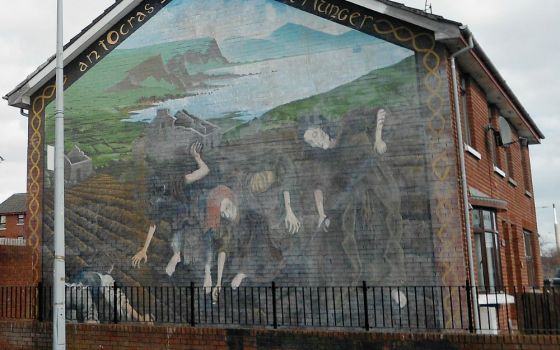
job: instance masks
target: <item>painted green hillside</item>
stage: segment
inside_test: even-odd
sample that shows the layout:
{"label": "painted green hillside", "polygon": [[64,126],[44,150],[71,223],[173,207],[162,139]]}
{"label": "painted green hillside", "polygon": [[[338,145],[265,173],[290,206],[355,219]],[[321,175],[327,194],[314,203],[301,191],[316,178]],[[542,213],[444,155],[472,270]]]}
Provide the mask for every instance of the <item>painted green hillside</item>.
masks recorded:
{"label": "painted green hillside", "polygon": [[[142,133],[144,125],[140,123],[125,123],[121,120],[128,118],[128,112],[145,108],[159,101],[187,96],[194,88],[194,83],[198,84],[206,78],[200,71],[227,65],[214,39],[206,38],[179,42],[175,42],[134,49],[117,49],[102,60],[69,88],[65,92],[65,147],[67,151],[77,144],[86,154],[92,157],[96,166],[103,166],[111,161],[128,157],[130,153],[132,141]],[[48,144],[54,144],[54,101],[46,109],[46,139]]]}
{"label": "painted green hillside", "polygon": [[386,106],[384,107],[415,105],[417,101],[417,83],[415,56],[411,56],[391,66],[375,70],[349,83],[340,86],[330,91],[274,108],[257,120],[252,121],[228,132],[225,136],[226,140],[233,140],[245,137],[265,130],[296,125],[300,117],[309,114],[321,114],[330,120],[337,120],[353,109],[365,107]]}

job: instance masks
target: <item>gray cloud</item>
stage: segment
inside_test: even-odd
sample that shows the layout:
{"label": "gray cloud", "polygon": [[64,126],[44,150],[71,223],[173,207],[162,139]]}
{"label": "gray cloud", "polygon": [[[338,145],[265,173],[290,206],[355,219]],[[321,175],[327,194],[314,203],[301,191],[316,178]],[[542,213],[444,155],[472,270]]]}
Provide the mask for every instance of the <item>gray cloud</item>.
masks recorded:
{"label": "gray cloud", "polygon": [[[12,89],[56,51],[56,2],[40,0],[19,0],[10,3],[10,11],[0,11],[0,70],[2,77],[0,81],[0,95],[4,95]],[[0,155],[6,160],[0,164],[0,201],[4,200],[13,193],[26,191],[27,118],[20,116],[18,109],[8,107],[6,101],[0,101]],[[94,1],[72,0],[65,0],[64,4],[65,16],[65,40],[67,41],[89,23],[114,1],[112,0],[98,0]]]}
{"label": "gray cloud", "polygon": [[[560,170],[560,158],[558,154],[560,147],[560,141],[557,137],[560,133],[560,125],[558,96],[560,96],[560,50],[555,44],[560,33],[557,16],[560,12],[560,2],[556,0],[514,0],[466,0],[461,2],[440,0],[429,0],[433,7],[433,13],[468,25],[487,54],[546,136],[542,144],[530,147],[536,207],[550,205],[554,202],[560,205],[560,188],[558,181]],[[552,209],[537,208],[539,231],[544,246],[551,247],[554,241]],[[404,0],[405,5],[424,9],[424,0]]]}

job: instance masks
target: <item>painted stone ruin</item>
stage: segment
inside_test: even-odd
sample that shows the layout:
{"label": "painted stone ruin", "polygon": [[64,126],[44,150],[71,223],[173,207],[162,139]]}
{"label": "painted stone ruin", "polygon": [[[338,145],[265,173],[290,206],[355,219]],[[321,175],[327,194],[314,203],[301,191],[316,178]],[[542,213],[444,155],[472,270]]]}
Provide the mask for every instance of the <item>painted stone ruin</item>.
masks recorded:
{"label": "painted stone ruin", "polygon": [[[67,175],[66,202],[67,275],[72,283],[117,284],[125,286],[188,286],[191,282],[206,287],[268,286],[272,283],[296,286],[355,286],[366,280],[370,285],[426,285],[438,283],[430,205],[430,168],[423,74],[415,51],[274,0],[193,1],[176,0],[169,3],[66,90],[66,148],[88,160],[87,176]],[[50,281],[53,252],[52,173],[45,171],[43,280]],[[46,144],[54,144],[54,102],[46,110]]]}

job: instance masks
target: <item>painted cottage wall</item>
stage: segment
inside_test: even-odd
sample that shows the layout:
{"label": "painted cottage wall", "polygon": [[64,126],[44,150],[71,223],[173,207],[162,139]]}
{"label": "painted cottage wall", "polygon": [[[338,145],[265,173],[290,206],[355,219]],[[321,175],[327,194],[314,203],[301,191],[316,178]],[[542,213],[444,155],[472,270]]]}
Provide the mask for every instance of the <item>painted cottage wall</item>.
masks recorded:
{"label": "painted cottage wall", "polygon": [[[67,67],[66,114],[66,151],[77,147],[93,161],[93,173],[79,182],[66,184],[67,275],[72,282],[92,273],[109,273],[121,285],[186,285],[192,281],[199,285],[267,285],[272,282],[293,285],[356,285],[363,280],[378,285],[463,284],[464,268],[455,171],[455,147],[451,131],[446,61],[430,33],[345,2],[250,0],[210,1],[177,0],[171,1],[146,1]],[[35,199],[44,196],[43,207],[31,200],[31,245],[43,249],[34,256],[36,272],[43,262],[42,280],[50,281],[53,252],[53,174],[41,167],[30,173],[30,192]],[[34,98],[30,132],[30,167],[41,162],[43,149],[54,142],[54,88],[48,85]]]}

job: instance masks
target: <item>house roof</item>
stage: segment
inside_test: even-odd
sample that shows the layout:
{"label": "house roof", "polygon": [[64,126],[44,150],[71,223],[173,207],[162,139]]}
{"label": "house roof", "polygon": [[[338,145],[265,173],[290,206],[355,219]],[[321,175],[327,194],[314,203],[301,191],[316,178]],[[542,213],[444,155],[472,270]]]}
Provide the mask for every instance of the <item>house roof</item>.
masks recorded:
{"label": "house roof", "polygon": [[26,211],[26,193],[18,193],[14,194],[0,204],[0,214],[4,214],[23,213]]}
{"label": "house roof", "polygon": [[[504,112],[504,117],[510,121],[518,130],[520,135],[528,139],[530,143],[540,143],[540,139],[544,139],[544,135],[485,53],[478,42],[474,40],[474,49],[458,58],[461,70],[472,75],[479,83],[487,94],[488,100]],[[436,40],[447,46],[452,53],[466,46],[470,32],[462,23],[447,19],[441,16],[419,10],[391,0],[351,0],[350,2],[377,12],[415,25],[433,32]],[[91,44],[95,41],[99,34],[108,29],[139,4],[143,0],[114,0],[116,1],[64,46],[64,64],[69,63]],[[55,56],[51,56],[23,81],[3,97],[12,106],[29,110],[31,96],[49,80],[55,75]]]}
{"label": "house roof", "polygon": [[[71,39],[68,43],[64,45],[64,52],[68,49],[89,31],[93,27],[98,23],[108,14],[115,8],[117,4],[124,0],[115,0],[115,3],[114,3],[106,9],[87,26]],[[56,54],[51,56],[33,72],[23,81],[19,84],[11,91],[2,97],[10,102],[9,97],[11,96],[23,87],[34,77],[51,63],[56,60]]]}

